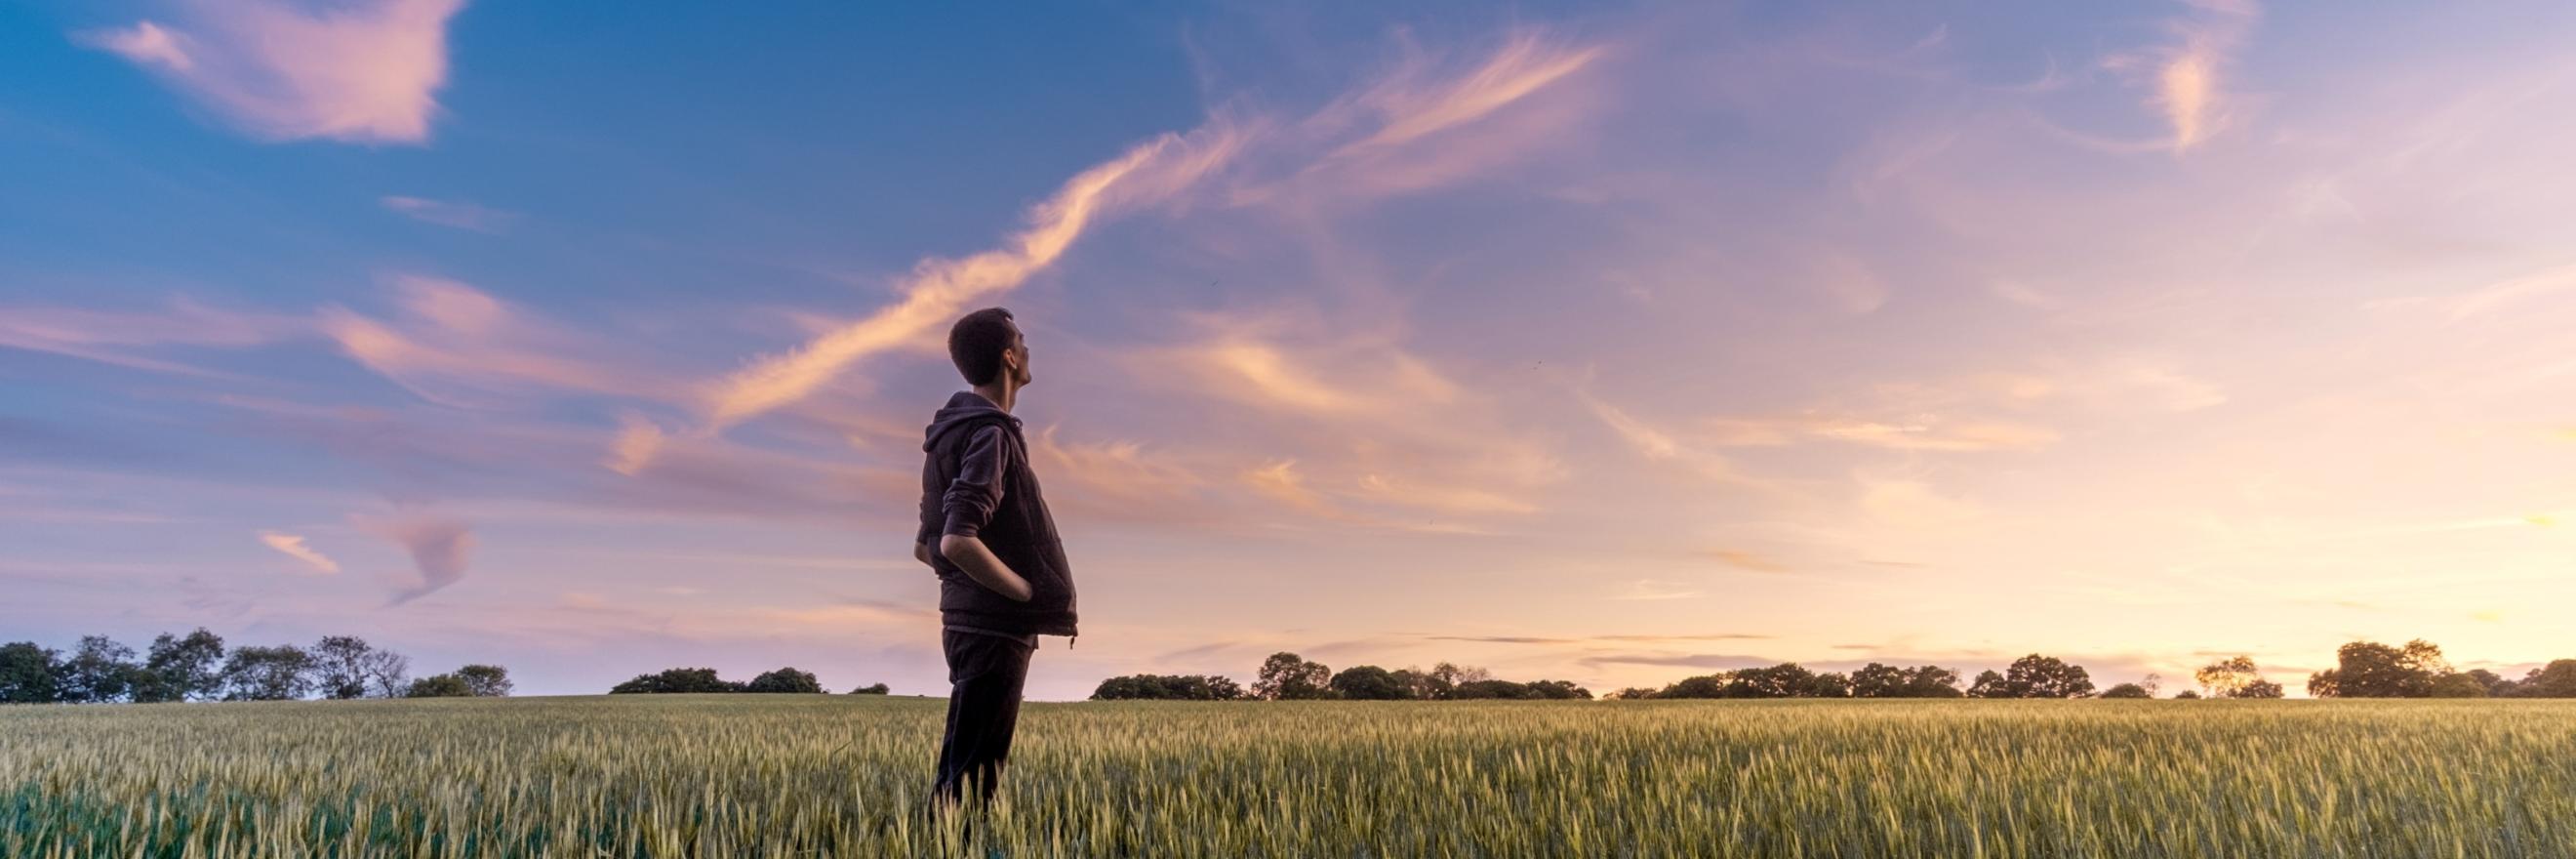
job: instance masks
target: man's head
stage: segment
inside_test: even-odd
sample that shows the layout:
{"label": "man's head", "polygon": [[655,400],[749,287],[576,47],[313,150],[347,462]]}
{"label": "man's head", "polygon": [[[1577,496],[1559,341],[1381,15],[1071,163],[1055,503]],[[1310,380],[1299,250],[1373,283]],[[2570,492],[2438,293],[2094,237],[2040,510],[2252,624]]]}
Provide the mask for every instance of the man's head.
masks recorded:
{"label": "man's head", "polygon": [[1033,381],[1029,364],[1029,351],[1011,313],[999,306],[970,312],[955,323],[949,335],[948,346],[952,361],[971,386],[981,387],[1006,380],[1014,387],[1024,387]]}

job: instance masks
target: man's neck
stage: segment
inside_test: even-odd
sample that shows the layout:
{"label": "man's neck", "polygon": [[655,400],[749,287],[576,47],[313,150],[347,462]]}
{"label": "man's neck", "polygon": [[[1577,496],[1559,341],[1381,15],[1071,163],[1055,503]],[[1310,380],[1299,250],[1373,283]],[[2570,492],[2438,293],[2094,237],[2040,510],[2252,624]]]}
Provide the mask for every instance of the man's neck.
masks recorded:
{"label": "man's neck", "polygon": [[1015,403],[1016,387],[1005,380],[997,380],[994,384],[976,386],[971,390],[991,402],[1005,413],[1011,412]]}

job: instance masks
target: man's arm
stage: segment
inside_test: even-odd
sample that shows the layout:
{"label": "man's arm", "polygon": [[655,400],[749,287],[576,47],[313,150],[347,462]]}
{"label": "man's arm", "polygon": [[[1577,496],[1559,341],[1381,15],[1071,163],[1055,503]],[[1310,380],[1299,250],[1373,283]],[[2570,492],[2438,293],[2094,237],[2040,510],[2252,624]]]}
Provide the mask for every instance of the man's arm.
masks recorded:
{"label": "man's arm", "polygon": [[941,538],[940,553],[980,584],[1015,601],[1025,602],[1034,597],[1029,583],[1000,560],[978,536],[949,534]]}
{"label": "man's arm", "polygon": [[981,585],[1015,601],[1026,602],[1034,596],[1029,583],[1000,560],[979,537],[1001,500],[1007,463],[1003,429],[989,425],[976,431],[961,459],[958,475],[943,495],[942,503],[948,515],[936,551]]}
{"label": "man's arm", "polygon": [[936,569],[933,557],[931,545],[926,542],[916,542],[915,547],[914,557],[919,561]]}

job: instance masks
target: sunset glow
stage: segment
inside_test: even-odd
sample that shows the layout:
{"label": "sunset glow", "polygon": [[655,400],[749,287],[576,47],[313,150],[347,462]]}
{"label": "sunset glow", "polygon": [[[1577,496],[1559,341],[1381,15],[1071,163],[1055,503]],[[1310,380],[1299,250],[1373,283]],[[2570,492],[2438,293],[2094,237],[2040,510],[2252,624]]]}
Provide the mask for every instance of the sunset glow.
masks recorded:
{"label": "sunset glow", "polygon": [[578,3],[25,3],[1,12],[0,270],[0,639],[50,642],[208,627],[243,645],[356,633],[429,664],[507,663],[522,694],[596,693],[639,672],[706,664],[735,677],[793,664],[833,685],[944,693],[935,579],[911,554],[925,423],[959,383],[940,340],[961,312],[1006,305],[1026,332],[1036,380],[1016,406],[1082,588],[1079,647],[1049,638],[1030,671],[1029,697],[1071,700],[1124,673],[1250,675],[1281,649],[1335,666],[1458,663],[1609,690],[1788,660],[1839,671],[1872,661],[1985,670],[2037,651],[2085,665],[2102,686],[2248,653],[2292,692],[2351,639],[2436,641],[2457,665],[2515,676],[2576,646],[2576,171],[2575,9],[2304,6],[1930,3],[1867,7],[1642,5],[1140,9],[740,4],[629,9]]}

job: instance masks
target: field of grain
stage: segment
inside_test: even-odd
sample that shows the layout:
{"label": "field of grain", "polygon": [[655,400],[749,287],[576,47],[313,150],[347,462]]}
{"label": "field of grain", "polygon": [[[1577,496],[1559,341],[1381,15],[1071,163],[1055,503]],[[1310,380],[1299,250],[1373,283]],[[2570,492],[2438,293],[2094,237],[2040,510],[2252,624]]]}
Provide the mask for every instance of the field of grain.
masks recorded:
{"label": "field of grain", "polygon": [[1026,708],[1003,805],[969,833],[920,818],[944,703],[936,698],[723,695],[0,708],[0,855],[15,857],[313,856],[550,857],[1007,855],[1012,856],[2262,856],[2267,857],[2576,856],[2576,702],[1815,701],[1126,703],[1033,704]]}

